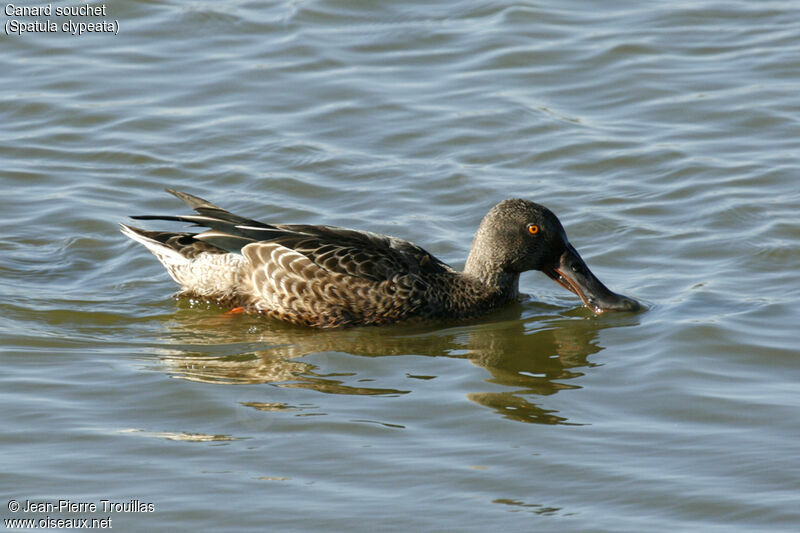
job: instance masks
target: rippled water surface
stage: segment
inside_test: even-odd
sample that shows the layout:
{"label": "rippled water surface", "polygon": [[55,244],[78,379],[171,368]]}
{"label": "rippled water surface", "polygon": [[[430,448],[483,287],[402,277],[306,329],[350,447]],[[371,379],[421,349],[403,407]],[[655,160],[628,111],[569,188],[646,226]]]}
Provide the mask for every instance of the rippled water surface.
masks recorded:
{"label": "rippled water surface", "polygon": [[[528,2],[162,1],[109,0],[104,17],[74,17],[73,22],[118,22],[120,32],[74,36],[62,31],[0,36],[0,225],[0,422],[1,518],[111,518],[114,529],[410,531],[797,531],[800,526],[800,312],[800,224],[800,7],[794,2]],[[470,323],[311,331],[172,297],[176,287],[155,258],[116,230],[129,214],[185,213],[165,187],[187,190],[244,215],[272,222],[326,223],[387,233],[417,242],[446,262],[461,269],[478,222],[490,207],[506,197],[525,197],[553,208],[592,270],[612,289],[648,302],[646,313],[593,315],[572,295],[538,272],[522,275],[522,302]],[[9,500],[94,502],[96,512],[11,512]],[[153,512],[103,512],[102,501],[153,503]],[[2,14],[2,21],[42,21]]]}

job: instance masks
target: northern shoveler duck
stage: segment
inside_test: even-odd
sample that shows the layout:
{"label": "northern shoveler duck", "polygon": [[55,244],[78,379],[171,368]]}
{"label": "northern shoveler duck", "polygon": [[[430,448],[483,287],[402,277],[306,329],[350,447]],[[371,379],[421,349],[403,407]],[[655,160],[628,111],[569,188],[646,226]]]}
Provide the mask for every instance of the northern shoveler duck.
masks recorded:
{"label": "northern shoveler duck", "polygon": [[158,258],[185,294],[298,324],[317,327],[388,324],[416,318],[431,319],[463,319],[477,316],[517,299],[520,272],[538,269],[581,298],[583,304],[597,314],[610,310],[633,311],[640,309],[639,302],[611,291],[595,277],[569,241],[559,220],[547,207],[522,199],[508,199],[494,206],[483,219],[477,231],[463,272],[458,272],[417,245],[398,238],[368,232],[323,225],[268,224],[237,216],[194,195],[167,189],[199,214],[180,216],[135,216],[131,218],[190,222],[209,229],[199,233],[150,231],[120,224],[123,233],[148,248]]}

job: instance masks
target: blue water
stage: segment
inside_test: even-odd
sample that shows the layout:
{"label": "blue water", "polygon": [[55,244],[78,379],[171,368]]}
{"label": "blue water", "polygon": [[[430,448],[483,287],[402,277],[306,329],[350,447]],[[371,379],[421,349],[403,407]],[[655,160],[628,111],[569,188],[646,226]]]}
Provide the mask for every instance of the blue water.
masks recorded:
{"label": "blue water", "polygon": [[[0,515],[4,518],[108,518],[116,530],[553,531],[796,531],[800,525],[799,342],[800,186],[800,10],[793,2],[597,3],[347,2],[105,2],[106,17],[74,17],[73,22],[117,22],[119,34],[0,33],[0,184],[0,402]],[[573,243],[604,284],[648,303],[646,313],[593,315],[572,295],[538,272],[522,275],[522,302],[471,322],[315,332],[172,297],[177,287],[152,256],[116,230],[128,215],[186,212],[163,188],[183,189],[246,216],[270,222],[325,223],[391,234],[414,241],[456,268],[462,267],[478,222],[502,198],[523,197],[545,204],[559,215]],[[96,503],[95,512],[12,512],[12,501]],[[103,512],[101,500],[151,503],[153,512]]]}

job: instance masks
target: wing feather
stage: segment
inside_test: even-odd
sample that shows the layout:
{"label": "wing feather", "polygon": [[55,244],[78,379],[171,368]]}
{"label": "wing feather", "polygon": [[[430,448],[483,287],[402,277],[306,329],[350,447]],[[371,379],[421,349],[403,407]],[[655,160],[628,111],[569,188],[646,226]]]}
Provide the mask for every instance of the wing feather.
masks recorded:
{"label": "wing feather", "polygon": [[315,227],[303,226],[303,232],[289,232],[270,240],[302,254],[321,267],[329,271],[378,282],[409,274],[431,274],[452,272],[451,268],[417,245],[400,239],[370,233],[327,226],[323,227]]}
{"label": "wing feather", "polygon": [[[453,272],[451,268],[420,247],[408,241],[375,233],[330,226],[293,224],[271,225],[236,215],[199,197],[186,193],[169,189],[170,193],[182,200],[199,214],[195,215],[175,216],[140,216],[132,218],[183,221],[211,229],[192,236],[195,243],[206,242],[212,247],[230,252],[239,252],[255,260],[257,255],[260,264],[269,265],[276,261],[261,256],[261,248],[249,248],[255,243],[274,243],[303,256],[314,265],[331,273],[341,274],[375,282],[395,279],[399,276],[418,274],[426,275]],[[299,263],[292,268],[301,268]],[[274,251],[275,247],[266,247]]]}

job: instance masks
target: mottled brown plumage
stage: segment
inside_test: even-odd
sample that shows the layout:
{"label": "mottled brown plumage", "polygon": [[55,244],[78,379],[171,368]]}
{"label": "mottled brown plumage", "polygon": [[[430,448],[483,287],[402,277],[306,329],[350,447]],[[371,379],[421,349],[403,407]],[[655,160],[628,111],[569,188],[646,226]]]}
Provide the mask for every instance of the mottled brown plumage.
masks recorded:
{"label": "mottled brown plumage", "polygon": [[[608,309],[634,310],[639,307],[635,301],[612,293],[596,280],[566,239],[566,234],[556,216],[543,206],[524,200],[507,200],[494,207],[483,220],[476,235],[464,272],[458,272],[411,242],[379,234],[329,226],[293,225],[272,225],[241,217],[190,194],[168,190],[195,210],[197,215],[173,216],[137,216],[132,218],[190,222],[210,229],[199,233],[149,231],[121,224],[123,233],[146,246],[163,264],[184,293],[298,324],[319,327],[387,324],[412,319],[463,319],[477,316],[517,298],[519,273],[533,269],[542,270],[563,286],[579,295],[586,305],[598,313]],[[578,270],[566,272],[567,266]]]}

